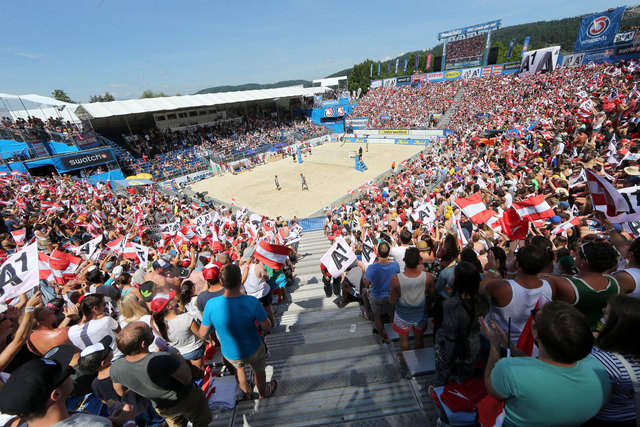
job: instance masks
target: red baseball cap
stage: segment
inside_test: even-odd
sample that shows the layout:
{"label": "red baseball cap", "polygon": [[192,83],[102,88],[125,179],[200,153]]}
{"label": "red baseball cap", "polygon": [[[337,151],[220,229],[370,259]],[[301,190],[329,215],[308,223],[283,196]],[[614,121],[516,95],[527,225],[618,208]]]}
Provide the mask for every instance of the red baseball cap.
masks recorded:
{"label": "red baseball cap", "polygon": [[222,265],[218,262],[213,262],[206,265],[203,270],[203,276],[205,280],[217,281],[217,280],[219,276]]}
{"label": "red baseball cap", "polygon": [[176,291],[172,290],[169,294],[158,294],[151,300],[150,307],[151,311],[155,313],[159,313],[165,308],[169,301],[173,299],[176,295]]}

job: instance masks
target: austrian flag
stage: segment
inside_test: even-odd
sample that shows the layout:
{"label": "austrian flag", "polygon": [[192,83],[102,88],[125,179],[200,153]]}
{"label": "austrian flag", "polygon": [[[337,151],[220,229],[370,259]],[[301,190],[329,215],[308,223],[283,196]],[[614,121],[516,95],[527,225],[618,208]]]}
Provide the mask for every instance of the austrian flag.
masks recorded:
{"label": "austrian flag", "polygon": [[521,218],[526,218],[530,221],[534,221],[555,216],[555,212],[546,201],[544,195],[539,195],[537,196],[531,197],[520,202],[514,202],[513,206]]}
{"label": "austrian flag", "polygon": [[265,239],[259,242],[254,253],[254,256],[266,265],[275,270],[280,270],[284,265],[288,257],[291,250],[288,247],[269,243]]}
{"label": "austrian flag", "polygon": [[466,198],[459,198],[454,200],[454,202],[473,223],[478,225],[483,224],[486,222],[496,214],[496,212],[492,210],[488,210],[482,200],[480,193],[476,193],[471,196]]}

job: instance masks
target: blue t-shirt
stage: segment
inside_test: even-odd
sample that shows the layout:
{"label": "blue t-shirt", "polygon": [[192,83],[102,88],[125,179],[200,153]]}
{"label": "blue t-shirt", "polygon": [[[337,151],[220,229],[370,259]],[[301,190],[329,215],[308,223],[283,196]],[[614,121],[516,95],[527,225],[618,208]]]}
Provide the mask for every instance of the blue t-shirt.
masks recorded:
{"label": "blue t-shirt", "polygon": [[262,322],[267,318],[267,314],[258,299],[248,294],[230,298],[223,295],[207,301],[203,314],[202,324],[206,326],[213,325],[221,344],[221,350],[224,357],[230,360],[236,360],[248,358],[256,352],[262,343],[262,339],[258,331],[256,322]]}
{"label": "blue t-shirt", "polygon": [[499,395],[505,397],[505,415],[504,426],[563,426],[580,425],[596,415],[607,399],[610,387],[609,377],[605,369],[593,356],[589,355],[572,367],[561,367],[549,364],[530,357],[504,358],[497,362],[491,374],[492,386]]}
{"label": "blue t-shirt", "polygon": [[381,298],[388,297],[390,293],[390,280],[393,275],[400,273],[399,265],[394,260],[386,264],[374,263],[366,269],[365,276],[365,280],[371,282],[369,289],[371,295],[376,298]]}

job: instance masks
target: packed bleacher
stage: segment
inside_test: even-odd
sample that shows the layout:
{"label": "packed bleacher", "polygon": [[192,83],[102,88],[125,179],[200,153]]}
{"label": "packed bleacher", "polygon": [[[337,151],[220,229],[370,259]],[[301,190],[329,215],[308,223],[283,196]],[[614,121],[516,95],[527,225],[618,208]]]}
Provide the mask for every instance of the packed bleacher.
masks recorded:
{"label": "packed bleacher", "polygon": [[[358,109],[371,119],[389,113],[394,127],[419,126],[418,117],[447,108],[461,83],[465,93],[451,125],[456,132],[442,144],[427,147],[415,160],[402,162],[387,178],[358,187],[351,202],[327,208],[325,233],[331,241],[344,239],[357,260],[347,266],[320,265],[325,284],[341,286],[341,305],[358,304],[382,343],[389,340],[384,324],[390,322],[400,341],[399,362],[408,351],[426,346],[422,333],[433,330],[435,374],[426,391],[454,416],[501,417],[501,425],[635,425],[634,377],[640,374],[640,351],[637,338],[640,308],[640,239],[637,189],[640,182],[637,148],[637,62],[591,66],[525,78],[497,77],[421,87],[371,89]],[[68,422],[123,426],[160,424],[201,426],[211,422],[210,406],[232,408],[237,399],[267,398],[277,392],[277,379],[267,383],[263,374],[268,355],[262,339],[275,324],[273,292],[286,302],[301,227],[295,223],[175,198],[146,186],[123,195],[103,183],[95,186],[67,177],[33,178],[18,174],[1,174],[0,181],[2,268],[2,295],[9,295],[0,312],[0,373],[0,411],[8,422],[13,415],[29,422],[58,419],[68,410],[100,408],[103,401],[117,405],[109,411],[73,415]],[[256,149],[282,132],[253,122],[254,128],[226,129],[212,138],[201,132],[168,135],[187,148],[230,148],[238,140],[244,150]],[[225,368],[236,375],[238,386],[222,401],[208,399],[211,366],[220,355]],[[477,144],[484,130],[503,130],[494,137]],[[38,280],[28,279],[25,264],[39,270]],[[243,367],[253,367],[257,394]],[[148,157],[170,152],[162,148]]]}
{"label": "packed bleacher", "polygon": [[351,117],[365,117],[369,119],[368,126],[372,128],[426,128],[433,125],[434,121],[430,120],[430,116],[444,114],[451,105],[460,85],[460,81],[453,81],[435,85],[424,84],[418,87],[408,86],[371,88],[365,96],[358,100],[358,104],[351,113]]}

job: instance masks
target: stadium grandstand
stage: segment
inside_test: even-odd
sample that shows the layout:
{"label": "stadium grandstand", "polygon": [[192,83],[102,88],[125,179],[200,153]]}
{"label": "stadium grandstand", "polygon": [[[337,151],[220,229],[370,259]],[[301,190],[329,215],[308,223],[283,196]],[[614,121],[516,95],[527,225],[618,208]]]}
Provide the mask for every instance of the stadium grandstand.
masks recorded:
{"label": "stadium grandstand", "polygon": [[[490,65],[486,49],[495,26],[484,24],[439,33],[448,40],[442,71],[371,80],[368,90],[348,93],[338,76],[330,87],[298,87],[80,104],[71,104],[33,95],[0,95],[4,105],[0,133],[0,425],[194,426],[219,425],[409,425],[600,426],[637,424],[635,391],[640,368],[638,341],[640,302],[640,55],[633,42],[636,29],[618,28],[625,7],[583,17],[574,53],[552,45],[522,52],[522,60]],[[589,48],[589,33],[602,31],[603,17],[609,21],[610,45]],[[29,110],[22,102],[44,105]]]}

